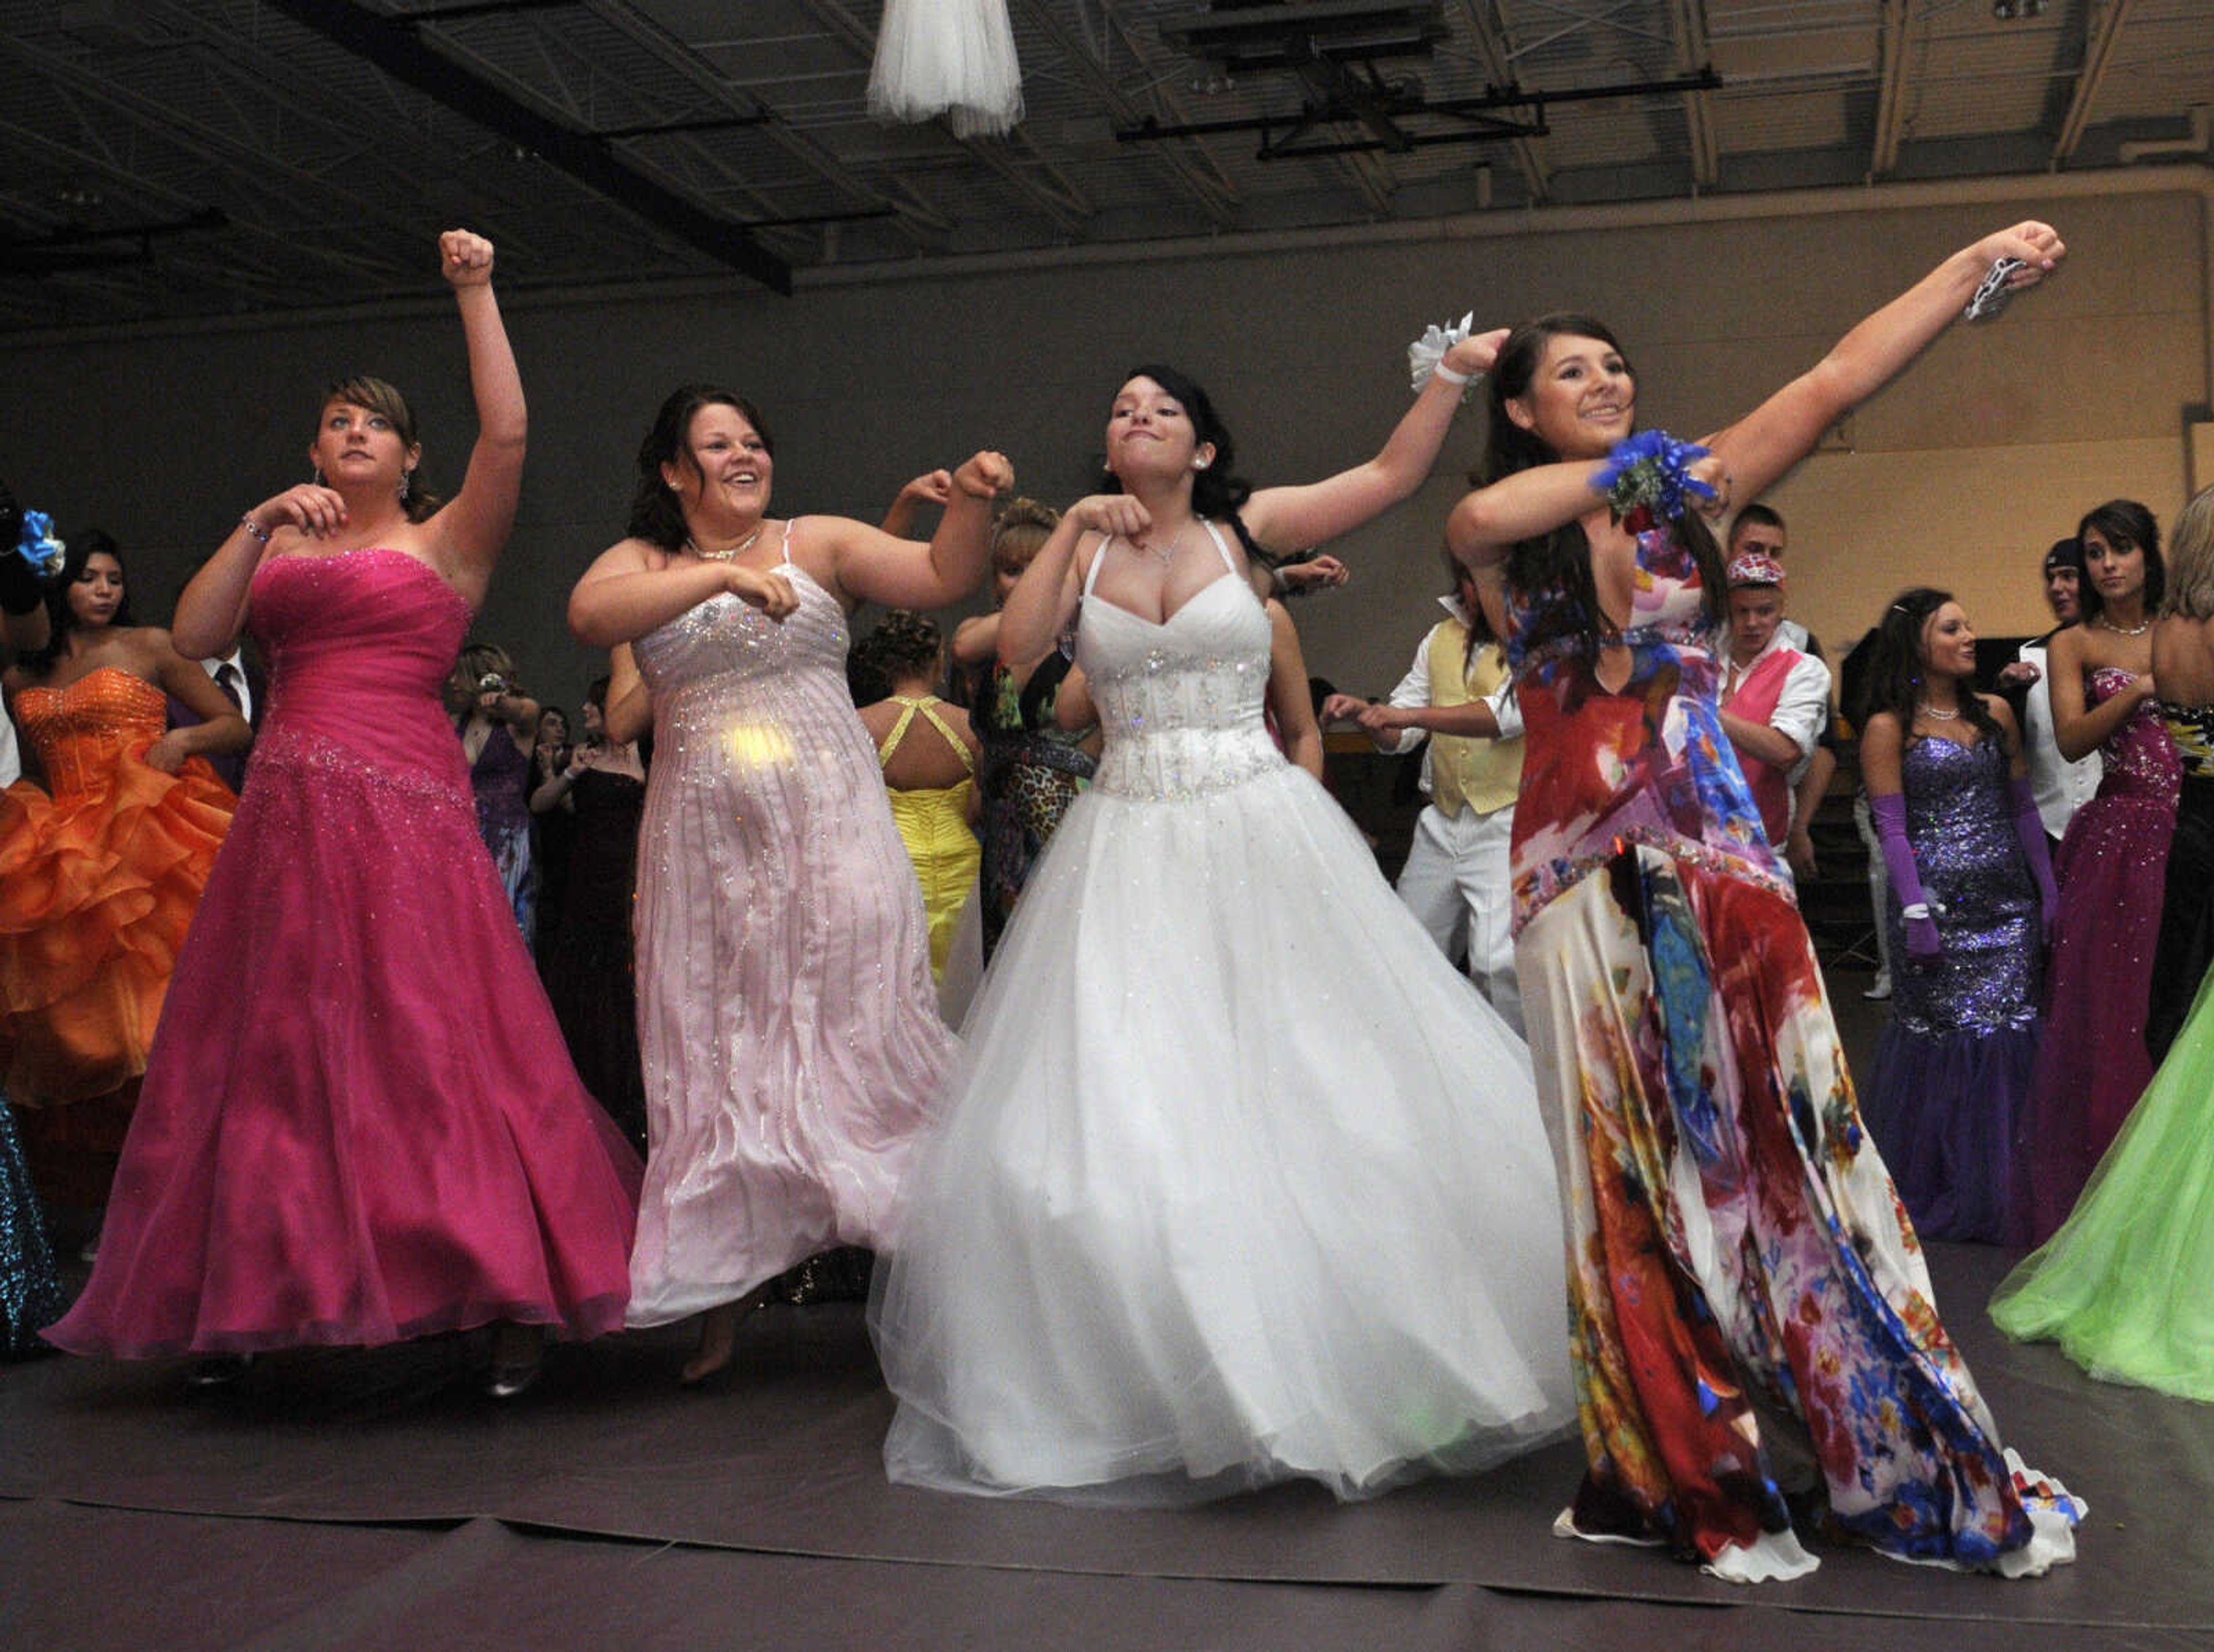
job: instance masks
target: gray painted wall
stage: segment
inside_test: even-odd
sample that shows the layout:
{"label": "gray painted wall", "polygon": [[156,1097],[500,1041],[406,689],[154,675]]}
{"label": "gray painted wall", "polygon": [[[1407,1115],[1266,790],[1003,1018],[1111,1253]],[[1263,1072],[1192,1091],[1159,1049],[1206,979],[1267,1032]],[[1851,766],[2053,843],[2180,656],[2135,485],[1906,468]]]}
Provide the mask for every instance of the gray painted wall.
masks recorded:
{"label": "gray painted wall", "polygon": [[[1191,256],[810,287],[789,301],[743,287],[684,294],[532,295],[527,269],[502,270],[507,308],[533,408],[532,449],[519,521],[478,631],[511,648],[535,692],[572,705],[598,662],[566,637],[562,608],[576,574],[622,529],[635,445],[660,395],[688,377],[725,381],[761,402],[778,436],[778,508],[876,516],[906,477],[989,444],[1010,453],[1023,491],[1061,504],[1088,490],[1110,397],[1130,363],[1164,357],[1209,383],[1238,438],[1243,471],[1260,483],[1304,480],[1365,458],[1407,404],[1404,347],[1425,323],[1475,308],[1481,326],[1563,307],[1592,309],[1617,326],[1642,375],[1641,421],[1689,435],[1724,423],[1813,360],[1855,320],[1975,235],[2027,215],[2054,221],[2073,249],[2064,275],[1986,327],[1956,329],[1771,497],[1793,522],[1795,609],[1820,631],[1842,639],[1862,630],[1897,587],[1923,579],[1954,585],[1985,631],[2041,630],[2034,558],[2091,503],[2132,493],[2168,520],[2186,497],[2188,413],[2210,400],[2205,192],[1912,207],[1490,237]],[[129,337],[13,340],[0,389],[0,475],[70,527],[105,525],[125,544],[144,613],[162,615],[182,578],[246,508],[299,478],[323,382],[358,368],[394,378],[418,403],[434,486],[456,485],[471,432],[459,340],[426,239],[422,311]],[[1357,568],[1353,587],[1297,609],[1312,669],[1354,689],[1388,687],[1432,618],[1440,527],[1477,450],[1480,419],[1471,409],[1418,497],[1335,548]]]}

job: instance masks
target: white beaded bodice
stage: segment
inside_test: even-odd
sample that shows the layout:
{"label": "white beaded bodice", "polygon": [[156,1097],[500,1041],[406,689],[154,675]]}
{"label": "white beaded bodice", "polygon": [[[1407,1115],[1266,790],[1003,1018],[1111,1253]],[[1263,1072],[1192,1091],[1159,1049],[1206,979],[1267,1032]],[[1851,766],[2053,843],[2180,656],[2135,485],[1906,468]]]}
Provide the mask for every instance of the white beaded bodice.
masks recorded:
{"label": "white beaded bodice", "polygon": [[1159,625],[1086,592],[1079,619],[1076,658],[1086,674],[1106,741],[1093,785],[1104,792],[1147,799],[1184,798],[1219,791],[1283,766],[1285,759],[1266,730],[1263,710],[1272,634],[1266,613],[1242,577],[1232,570],[1202,589]]}

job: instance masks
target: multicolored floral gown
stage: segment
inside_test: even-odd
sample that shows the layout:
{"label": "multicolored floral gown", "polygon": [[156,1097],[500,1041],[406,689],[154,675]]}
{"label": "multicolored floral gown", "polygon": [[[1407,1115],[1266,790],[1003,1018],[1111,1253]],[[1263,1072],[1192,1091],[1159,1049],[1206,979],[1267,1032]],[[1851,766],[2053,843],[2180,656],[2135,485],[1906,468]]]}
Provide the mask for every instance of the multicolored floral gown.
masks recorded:
{"label": "multicolored floral gown", "polygon": [[1718,662],[1708,646],[1697,563],[1666,528],[1639,535],[1631,624],[1603,663],[1600,621],[1560,592],[1517,606],[1509,643],[1527,735],[1514,844],[1518,952],[1533,1063],[1561,1136],[1572,1349],[1589,1468],[1569,1514],[1576,1532],[1658,1542],[1740,1579],[1797,1575],[1815,1564],[1795,1542],[1785,1495],[1825,1487],[1834,1526],[1897,1556],[2022,1574],[2072,1555],[2072,1507],[2055,1486],[2028,1491],[1937,1315],[1922,1253],[1883,1166],[1867,1141],[1813,950],[1717,716]]}

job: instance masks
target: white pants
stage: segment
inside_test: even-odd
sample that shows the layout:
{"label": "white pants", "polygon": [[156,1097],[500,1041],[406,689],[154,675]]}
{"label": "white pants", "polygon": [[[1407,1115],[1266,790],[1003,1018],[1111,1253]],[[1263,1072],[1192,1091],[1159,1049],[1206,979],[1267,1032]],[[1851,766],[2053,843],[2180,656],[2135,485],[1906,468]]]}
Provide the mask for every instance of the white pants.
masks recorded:
{"label": "white pants", "polygon": [[1500,1015],[1520,1034],[1524,1025],[1514,955],[1510,849],[1514,810],[1511,805],[1483,815],[1469,808],[1449,818],[1434,805],[1424,808],[1416,824],[1410,851],[1396,887],[1402,899],[1449,958],[1465,940],[1468,976]]}

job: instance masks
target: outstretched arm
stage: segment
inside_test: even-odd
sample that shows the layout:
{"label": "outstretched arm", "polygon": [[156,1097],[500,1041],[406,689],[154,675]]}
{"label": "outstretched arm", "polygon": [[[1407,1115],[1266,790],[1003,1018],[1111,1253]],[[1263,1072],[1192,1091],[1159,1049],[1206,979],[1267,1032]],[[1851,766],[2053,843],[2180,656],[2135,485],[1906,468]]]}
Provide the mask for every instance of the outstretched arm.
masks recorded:
{"label": "outstretched arm", "polygon": [[[1414,494],[1434,466],[1460,399],[1463,387],[1434,374],[1374,458],[1315,484],[1258,490],[1240,510],[1257,541],[1281,551],[1318,545],[1354,529]],[[1445,366],[1470,376],[1489,369],[1508,332],[1501,328],[1459,342],[1444,357]]]}
{"label": "outstretched arm", "polygon": [[2013,258],[2022,261],[2008,284],[2017,289],[2034,284],[2052,271],[2065,255],[2065,245],[2050,225],[2027,221],[1984,237],[1950,256],[1910,289],[1857,324],[1816,366],[1778,392],[1748,416],[1706,442],[1723,463],[1736,498],[1756,498],[1813,448],[1825,430],[1900,373],[1957,318],[1997,260]]}
{"label": "outstretched arm", "polygon": [[527,434],[527,408],[520,376],[491,284],[494,253],[491,241],[466,230],[451,230],[440,236],[442,270],[455,290],[468,349],[470,377],[478,418],[478,434],[462,490],[431,521],[434,545],[450,576],[479,587],[486,584],[510,532],[519,493]]}

